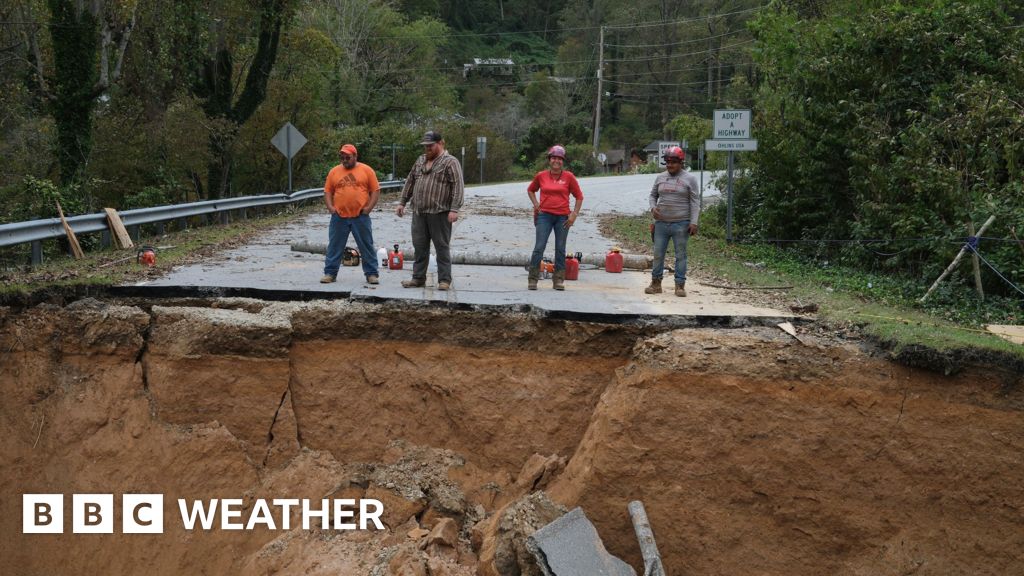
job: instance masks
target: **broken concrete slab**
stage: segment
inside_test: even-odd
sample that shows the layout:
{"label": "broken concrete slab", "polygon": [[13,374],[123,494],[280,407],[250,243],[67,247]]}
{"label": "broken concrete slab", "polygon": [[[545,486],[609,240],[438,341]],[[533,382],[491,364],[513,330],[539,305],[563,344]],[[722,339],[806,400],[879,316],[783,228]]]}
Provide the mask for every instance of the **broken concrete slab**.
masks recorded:
{"label": "broken concrete slab", "polygon": [[538,561],[545,573],[551,576],[636,576],[633,568],[618,558],[608,553],[596,529],[586,516],[582,509],[578,507],[538,530],[529,538],[529,542],[535,551]]}

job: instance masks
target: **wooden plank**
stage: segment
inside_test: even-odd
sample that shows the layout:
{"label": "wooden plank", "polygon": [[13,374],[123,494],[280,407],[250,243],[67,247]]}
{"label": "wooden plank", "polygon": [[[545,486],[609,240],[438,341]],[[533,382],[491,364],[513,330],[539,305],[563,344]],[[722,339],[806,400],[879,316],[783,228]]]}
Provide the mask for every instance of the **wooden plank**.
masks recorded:
{"label": "wooden plank", "polygon": [[119,248],[133,248],[134,244],[119,215],[115,209],[111,208],[104,208],[115,243]]}
{"label": "wooden plank", "polygon": [[76,259],[80,259],[84,258],[84,254],[74,233],[67,221],[62,210],[60,203],[57,200],[56,204],[61,222],[69,241],[73,257]]}

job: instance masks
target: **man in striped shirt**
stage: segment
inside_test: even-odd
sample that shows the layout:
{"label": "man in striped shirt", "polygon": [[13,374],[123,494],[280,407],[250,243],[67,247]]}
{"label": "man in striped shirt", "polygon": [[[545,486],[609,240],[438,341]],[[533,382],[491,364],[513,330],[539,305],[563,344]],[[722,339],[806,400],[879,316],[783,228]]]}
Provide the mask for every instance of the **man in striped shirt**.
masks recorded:
{"label": "man in striped shirt", "polygon": [[427,131],[423,139],[424,154],[419,157],[408,176],[402,191],[402,198],[396,210],[398,216],[403,218],[406,205],[412,200],[412,237],[415,254],[412,279],[401,282],[404,288],[424,287],[429,259],[429,249],[432,241],[436,253],[438,290],[448,290],[452,282],[451,260],[449,247],[453,222],[457,221],[464,197],[464,185],[461,167],[458,161],[446,151],[442,135],[435,131]]}

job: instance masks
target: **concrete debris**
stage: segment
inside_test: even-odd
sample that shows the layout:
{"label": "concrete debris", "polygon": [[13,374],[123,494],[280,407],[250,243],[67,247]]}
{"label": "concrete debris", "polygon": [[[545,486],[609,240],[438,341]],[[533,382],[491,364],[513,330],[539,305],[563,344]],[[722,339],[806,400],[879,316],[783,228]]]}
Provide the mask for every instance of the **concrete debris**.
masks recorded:
{"label": "concrete debris", "polygon": [[608,553],[595,528],[581,508],[577,507],[568,513],[530,535],[529,541],[546,576],[636,576],[633,568],[618,558]]}

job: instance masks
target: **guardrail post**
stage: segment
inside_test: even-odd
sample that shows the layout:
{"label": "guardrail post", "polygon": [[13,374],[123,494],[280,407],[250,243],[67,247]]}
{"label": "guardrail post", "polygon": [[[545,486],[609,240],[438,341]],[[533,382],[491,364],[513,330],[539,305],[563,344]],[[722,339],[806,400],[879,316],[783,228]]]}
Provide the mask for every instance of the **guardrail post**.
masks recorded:
{"label": "guardrail post", "polygon": [[41,265],[43,259],[42,242],[38,240],[31,242],[31,264],[34,266]]}
{"label": "guardrail post", "polygon": [[111,234],[109,230],[105,230],[101,232],[101,247],[105,249],[111,247]]}
{"label": "guardrail post", "polygon": [[224,211],[220,212],[220,222],[222,225],[226,225],[230,223],[230,213],[229,209]]}
{"label": "guardrail post", "polygon": [[140,243],[141,236],[140,233],[140,225],[134,225],[129,227],[128,226],[128,231],[131,237],[135,243]]}
{"label": "guardrail post", "polygon": [[161,222],[156,223],[157,235],[160,236],[164,236],[165,234],[165,223],[161,221]]}
{"label": "guardrail post", "polygon": [[248,218],[247,209],[244,208],[240,210],[240,219],[247,222]]}
{"label": "guardrail post", "polygon": [[182,217],[177,219],[179,232],[180,231],[188,230],[187,229],[188,227],[187,218]]}

